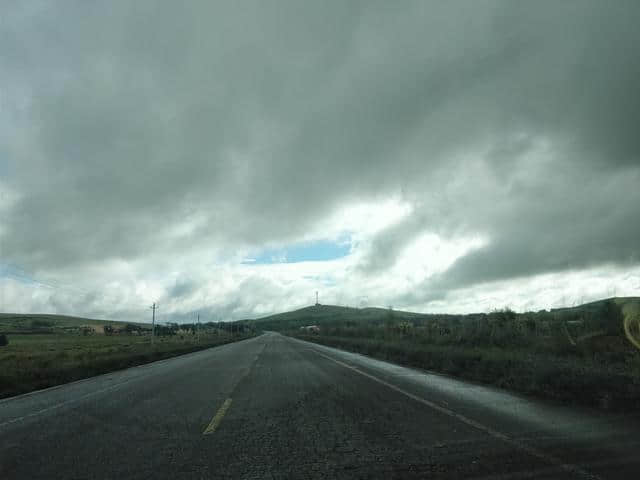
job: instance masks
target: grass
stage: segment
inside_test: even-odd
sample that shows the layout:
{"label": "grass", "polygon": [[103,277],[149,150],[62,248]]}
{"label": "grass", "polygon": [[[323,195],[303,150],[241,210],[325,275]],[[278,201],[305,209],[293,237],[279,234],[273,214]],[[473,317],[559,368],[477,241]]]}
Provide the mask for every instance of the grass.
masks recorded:
{"label": "grass", "polygon": [[[250,333],[233,335],[223,331],[208,332],[198,336],[190,335],[157,337],[153,346],[150,336],[120,335],[78,335],[66,333],[42,333],[8,334],[9,344],[0,348],[0,398],[11,396],[129,367],[236,341],[253,335]],[[87,323],[82,319],[82,325]]]}
{"label": "grass", "polygon": [[631,355],[621,362],[600,362],[595,358],[579,357],[539,352],[516,348],[479,346],[475,347],[425,344],[420,344],[409,339],[401,340],[385,340],[368,338],[344,337],[291,333],[298,338],[366,355],[376,358],[447,374],[520,392],[543,398],[549,398],[569,404],[578,404],[611,409],[640,408],[640,355]]}

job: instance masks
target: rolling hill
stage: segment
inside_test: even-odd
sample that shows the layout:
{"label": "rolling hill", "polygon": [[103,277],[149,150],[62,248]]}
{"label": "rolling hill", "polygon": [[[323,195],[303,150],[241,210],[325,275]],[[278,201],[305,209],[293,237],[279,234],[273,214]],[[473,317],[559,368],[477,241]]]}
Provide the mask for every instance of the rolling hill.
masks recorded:
{"label": "rolling hill", "polygon": [[599,335],[620,336],[626,336],[634,343],[630,336],[638,341],[636,345],[640,349],[640,297],[617,297],[590,302],[582,305],[534,312],[515,313],[508,311],[499,311],[491,313],[475,313],[462,315],[442,314],[426,314],[380,308],[356,308],[328,305],[317,305],[259,318],[253,321],[261,330],[292,331],[304,326],[317,325],[323,330],[335,328],[364,327],[375,327],[383,325],[397,325],[406,324],[412,327],[425,328],[434,325],[456,328],[486,319],[495,320],[505,316],[509,318],[508,323],[523,325],[533,323],[553,330],[555,325],[561,325],[561,329],[573,343]]}
{"label": "rolling hill", "polygon": [[101,328],[106,325],[110,325],[115,328],[122,327],[128,323],[139,326],[143,328],[150,328],[149,324],[134,322],[125,322],[109,320],[93,319],[72,316],[49,314],[30,314],[0,313],[0,333],[13,334],[40,333],[51,333],[62,332],[83,327]]}
{"label": "rolling hill", "polygon": [[420,320],[428,318],[429,314],[424,314],[371,307],[367,308],[357,308],[329,305],[314,305],[292,311],[271,315],[253,320],[259,327],[265,330],[286,330],[295,329],[307,325],[323,325],[341,322],[346,324],[357,323],[365,323],[380,324],[391,318],[398,320]]}

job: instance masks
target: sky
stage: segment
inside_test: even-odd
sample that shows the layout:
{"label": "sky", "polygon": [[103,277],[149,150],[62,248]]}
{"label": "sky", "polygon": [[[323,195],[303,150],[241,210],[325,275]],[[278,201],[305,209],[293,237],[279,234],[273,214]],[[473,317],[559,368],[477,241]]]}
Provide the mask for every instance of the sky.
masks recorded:
{"label": "sky", "polygon": [[228,1],[0,1],[0,298],[0,311],[56,313],[136,321],[150,320],[150,304],[158,302],[160,321],[191,321],[197,312],[205,322],[251,318],[313,304],[318,290],[321,303],[354,306],[380,306],[424,312],[484,312],[506,307],[521,311],[572,305],[605,297],[640,295],[640,23],[639,1],[364,1],[238,0]]}

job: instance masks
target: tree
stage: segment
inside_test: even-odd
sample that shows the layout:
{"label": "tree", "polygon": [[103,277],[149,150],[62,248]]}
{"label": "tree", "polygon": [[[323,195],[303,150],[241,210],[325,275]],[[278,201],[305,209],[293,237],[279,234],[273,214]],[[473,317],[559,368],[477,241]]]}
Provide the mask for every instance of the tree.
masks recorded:
{"label": "tree", "polygon": [[6,334],[0,334],[0,346],[5,346],[9,344],[8,338]]}

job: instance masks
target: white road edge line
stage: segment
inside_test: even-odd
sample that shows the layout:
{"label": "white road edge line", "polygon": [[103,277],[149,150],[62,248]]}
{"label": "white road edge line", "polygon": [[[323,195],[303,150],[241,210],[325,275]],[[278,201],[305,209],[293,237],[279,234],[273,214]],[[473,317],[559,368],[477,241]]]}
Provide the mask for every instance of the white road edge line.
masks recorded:
{"label": "white road edge line", "polygon": [[570,473],[576,474],[584,478],[595,480],[602,480],[599,476],[587,471],[576,465],[564,462],[557,458],[528,445],[509,436],[484,425],[476,421],[442,406],[411,393],[399,387],[346,363],[335,359],[325,354],[314,348],[309,348],[315,353],[343,367],[351,370],[407,397],[441,413],[456,419],[489,435],[515,447],[529,454],[555,466],[559,467],[563,470]]}

